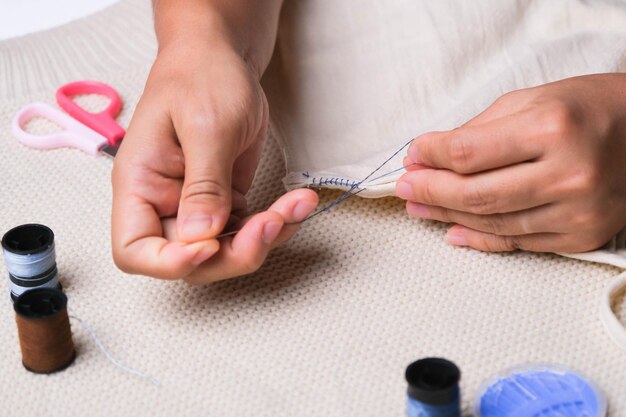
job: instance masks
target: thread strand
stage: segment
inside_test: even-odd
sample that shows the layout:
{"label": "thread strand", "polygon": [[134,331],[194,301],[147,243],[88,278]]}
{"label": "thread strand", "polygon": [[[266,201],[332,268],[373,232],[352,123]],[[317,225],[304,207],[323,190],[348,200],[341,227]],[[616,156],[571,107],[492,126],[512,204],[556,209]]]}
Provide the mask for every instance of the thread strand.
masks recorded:
{"label": "thread strand", "polygon": [[[300,222],[286,223],[288,225],[294,225],[301,224],[321,214],[321,213],[330,211],[331,209],[340,204],[349,198],[362,192],[368,188],[361,188],[359,187],[387,164],[396,156],[409,145],[412,143],[413,139],[407,142],[361,180],[352,184],[349,190],[346,191],[337,198],[329,203],[325,206],[310,215]],[[382,175],[369,182],[371,182],[392,174],[414,164],[409,164],[411,165],[404,166]],[[226,232],[215,237],[220,238],[234,235],[240,231],[240,229],[232,231]],[[322,179],[320,179],[320,185],[322,185]],[[315,185],[315,178],[313,178],[313,182]],[[356,188],[357,192],[353,192]]]}
{"label": "thread strand", "polygon": [[158,386],[162,385],[157,379],[150,375],[139,370],[135,369],[123,364],[111,355],[104,346],[99,338],[95,332],[87,322],[76,316],[70,313],[69,317],[79,322],[84,329],[88,332],[98,348],[105,356],[111,363],[119,369],[125,372],[150,381],[153,385]]}
{"label": "thread strand", "polygon": [[403,166],[381,175],[369,180],[368,183],[371,183],[396,173],[402,170],[406,170],[408,168],[412,166],[417,165],[417,163],[413,162],[413,163],[406,165]]}

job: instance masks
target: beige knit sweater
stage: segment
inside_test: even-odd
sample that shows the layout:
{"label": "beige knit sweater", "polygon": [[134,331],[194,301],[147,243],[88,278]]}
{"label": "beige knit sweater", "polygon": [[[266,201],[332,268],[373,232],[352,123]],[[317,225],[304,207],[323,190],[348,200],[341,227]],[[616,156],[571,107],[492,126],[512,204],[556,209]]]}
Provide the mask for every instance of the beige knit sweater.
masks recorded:
{"label": "beige knit sweater", "polygon": [[[25,222],[41,222],[51,227],[57,235],[57,261],[71,313],[89,322],[113,356],[158,378],[160,387],[119,371],[106,360],[84,329],[72,322],[79,357],[69,369],[51,376],[33,375],[22,368],[12,308],[8,295],[0,299],[0,416],[173,416],[244,416],[293,417],[402,416],[405,405],[404,366],[419,357],[435,355],[452,359],[461,367],[464,411],[468,415],[480,382],[502,369],[529,362],[555,362],[580,370],[598,383],[608,397],[611,417],[626,416],[626,353],[611,342],[598,317],[599,298],[606,283],[620,272],[617,268],[545,254],[488,254],[444,245],[444,225],[407,219],[402,203],[392,198],[372,200],[351,199],[335,210],[308,223],[290,243],[274,252],[260,271],[250,276],[201,288],[125,275],[115,268],[110,255],[110,162],[72,150],[36,151],[19,145],[8,128],[13,114],[23,105],[36,99],[53,103],[55,88],[68,81],[93,78],[109,83],[121,92],[125,107],[119,121],[125,126],[140,95],[155,49],[149,1],[125,0],[111,8],[64,27],[0,43],[0,178],[0,231]],[[283,191],[280,180],[284,173],[282,156],[274,141],[269,142],[251,194],[252,209],[264,208]],[[618,302],[615,309],[626,323],[626,302]],[[338,194],[320,192],[325,202]]]}

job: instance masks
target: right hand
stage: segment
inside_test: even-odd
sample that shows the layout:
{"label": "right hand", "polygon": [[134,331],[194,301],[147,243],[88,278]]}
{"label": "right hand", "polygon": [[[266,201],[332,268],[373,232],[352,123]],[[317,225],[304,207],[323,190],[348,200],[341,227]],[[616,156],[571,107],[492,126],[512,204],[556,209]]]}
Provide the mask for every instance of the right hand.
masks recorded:
{"label": "right hand", "polygon": [[[252,182],[260,156],[268,124],[268,104],[258,79],[258,72],[230,47],[225,45],[175,44],[160,51],[151,71],[144,92],[115,161],[112,178],[113,189],[112,236],[113,255],[116,263],[123,271],[170,279],[186,278],[195,283],[204,283],[250,273],[260,266],[270,249],[291,237],[298,227],[284,224],[302,221],[317,206],[317,194],[308,190],[297,190],[283,196],[267,211],[247,218],[245,195]],[[234,237],[214,239],[228,224],[241,229]]]}

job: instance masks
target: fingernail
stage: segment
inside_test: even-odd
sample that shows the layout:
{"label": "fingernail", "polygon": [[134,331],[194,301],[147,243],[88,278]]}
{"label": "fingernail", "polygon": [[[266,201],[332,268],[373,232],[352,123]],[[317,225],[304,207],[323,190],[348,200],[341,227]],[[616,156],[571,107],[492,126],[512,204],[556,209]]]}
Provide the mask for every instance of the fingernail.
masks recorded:
{"label": "fingernail", "polygon": [[455,226],[448,230],[446,237],[446,242],[451,245],[456,246],[467,246],[468,244],[466,239],[464,233],[466,229],[461,226]]}
{"label": "fingernail", "polygon": [[414,162],[418,163],[420,162],[419,155],[418,147],[417,147],[415,140],[410,146],[407,153],[408,153],[409,158]]}
{"label": "fingernail", "polygon": [[212,223],[212,219],[210,215],[202,214],[192,214],[184,220],[183,225],[181,231],[184,239],[198,239],[206,237],[211,227]]}
{"label": "fingernail", "polygon": [[302,221],[318,206],[314,203],[309,201],[301,201],[296,204],[293,210],[292,214],[296,222]]}
{"label": "fingernail", "polygon": [[427,206],[419,203],[409,202],[406,208],[409,215],[414,218],[423,218],[427,219],[430,218],[430,211]]}
{"label": "fingernail", "polygon": [[209,257],[215,253],[215,248],[211,247],[206,247],[202,249],[201,249],[194,257],[191,262],[192,266],[197,266],[206,261]]}
{"label": "fingernail", "polygon": [[396,186],[396,195],[400,198],[405,200],[413,197],[413,190],[411,185],[407,182],[403,181],[399,181]]}
{"label": "fingernail", "polygon": [[263,228],[263,232],[262,237],[265,243],[270,244],[276,239],[282,228],[282,222],[272,221],[265,224]]}

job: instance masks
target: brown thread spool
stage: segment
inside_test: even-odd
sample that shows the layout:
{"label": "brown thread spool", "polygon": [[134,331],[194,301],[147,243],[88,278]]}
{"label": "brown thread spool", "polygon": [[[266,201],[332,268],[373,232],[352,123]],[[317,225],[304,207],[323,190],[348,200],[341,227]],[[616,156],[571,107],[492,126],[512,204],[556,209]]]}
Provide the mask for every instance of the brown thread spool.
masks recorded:
{"label": "brown thread spool", "polygon": [[23,365],[27,370],[37,373],[51,373],[62,370],[71,364],[75,357],[75,352],[67,310],[67,298],[61,290],[46,288],[41,288],[25,292],[17,298],[14,305]]}

